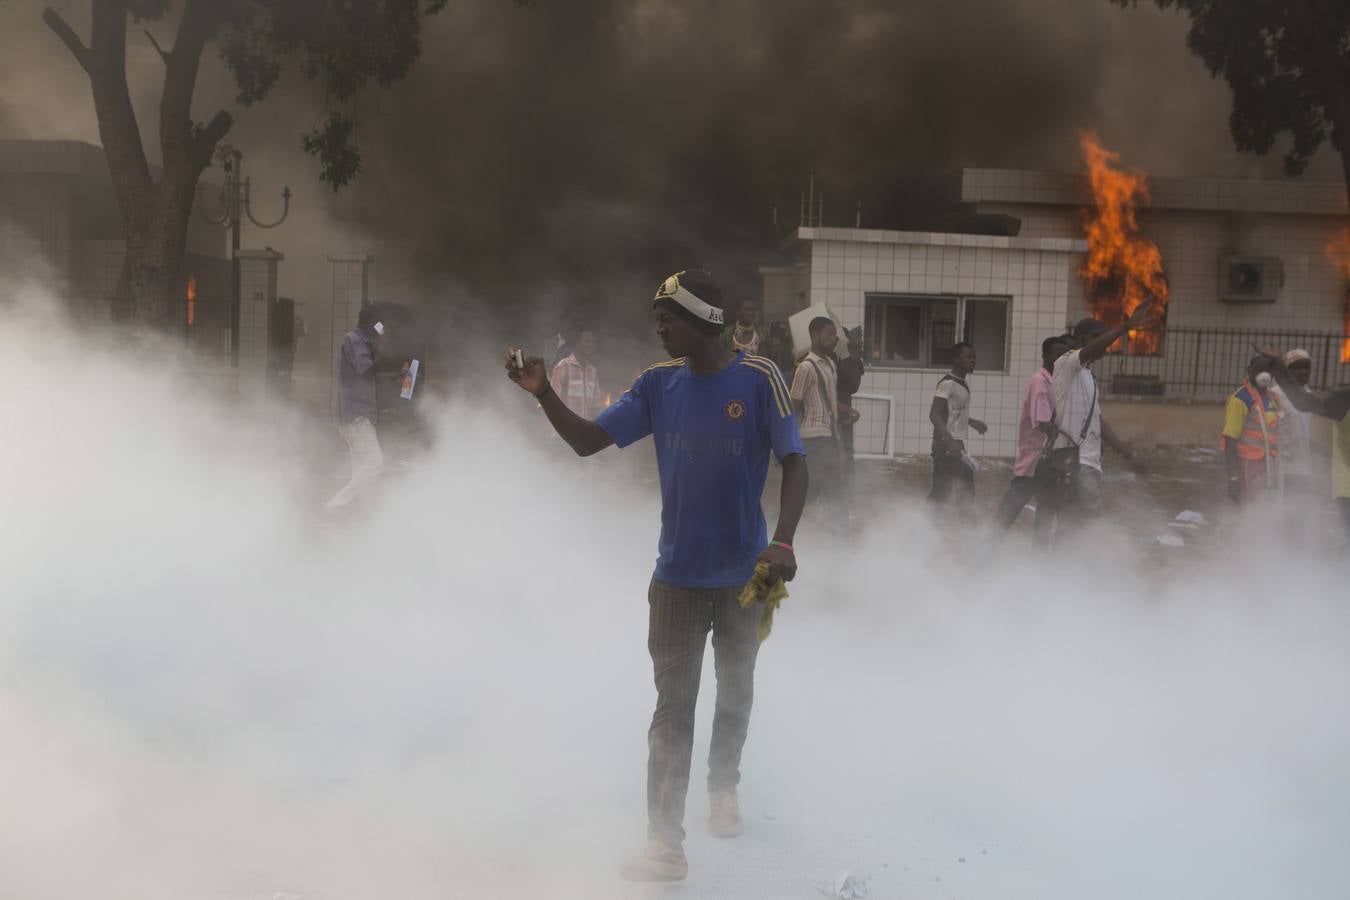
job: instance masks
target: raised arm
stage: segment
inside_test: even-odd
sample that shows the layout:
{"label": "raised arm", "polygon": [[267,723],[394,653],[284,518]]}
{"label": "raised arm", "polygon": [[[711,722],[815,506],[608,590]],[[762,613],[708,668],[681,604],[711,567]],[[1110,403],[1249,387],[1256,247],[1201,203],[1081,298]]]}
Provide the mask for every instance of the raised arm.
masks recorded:
{"label": "raised arm", "polygon": [[560,437],[580,456],[585,457],[593,455],[611,445],[613,441],[605,430],[595,423],[580,416],[567,407],[551,386],[547,376],[544,361],[540,358],[534,357],[527,359],[523,369],[516,368],[509,354],[506,367],[510,379],[537,399],[549,422]]}
{"label": "raised arm", "polygon": [[1080,351],[1081,364],[1085,366],[1103,357],[1111,346],[1129,331],[1136,330],[1152,324],[1153,315],[1153,305],[1141,303],[1123,324],[1108,331],[1086,343]]}
{"label": "raised arm", "polygon": [[1253,349],[1259,354],[1266,357],[1271,363],[1270,372],[1292,405],[1299,411],[1329,418],[1335,418],[1328,407],[1328,402],[1331,398],[1331,392],[1317,392],[1309,390],[1298,383],[1283,361],[1282,355],[1278,352],[1252,343]]}

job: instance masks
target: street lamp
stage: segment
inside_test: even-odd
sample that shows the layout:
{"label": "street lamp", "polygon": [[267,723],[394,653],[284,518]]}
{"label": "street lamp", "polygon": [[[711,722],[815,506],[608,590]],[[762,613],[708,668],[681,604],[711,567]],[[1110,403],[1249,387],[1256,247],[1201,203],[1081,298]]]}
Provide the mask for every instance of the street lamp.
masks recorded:
{"label": "street lamp", "polygon": [[231,304],[230,308],[231,336],[231,365],[237,368],[239,364],[241,291],[240,265],[238,255],[241,245],[241,228],[244,216],[256,227],[267,229],[275,228],[286,220],[292,195],[288,187],[282,187],[283,211],[276,221],[269,223],[260,222],[251,211],[251,180],[242,176],[242,152],[229,144],[223,144],[216,154],[221,158],[225,177],[220,200],[222,212],[215,218],[202,212],[203,217],[212,224],[227,227],[231,232]]}

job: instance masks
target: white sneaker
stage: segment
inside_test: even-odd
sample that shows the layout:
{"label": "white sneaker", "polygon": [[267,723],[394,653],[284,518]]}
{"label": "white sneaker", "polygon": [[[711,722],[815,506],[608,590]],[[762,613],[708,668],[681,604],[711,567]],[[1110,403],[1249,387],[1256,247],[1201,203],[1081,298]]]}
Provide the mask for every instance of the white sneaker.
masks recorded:
{"label": "white sneaker", "polygon": [[639,882],[670,882],[683,880],[687,877],[688,869],[687,860],[682,848],[673,848],[657,840],[650,840],[641,854],[630,858],[623,863],[620,869],[620,874],[625,880]]}
{"label": "white sneaker", "polygon": [[710,808],[710,830],[714,837],[728,838],[738,836],[743,831],[743,822],[739,809],[738,798],[735,791],[714,791],[709,794]]}

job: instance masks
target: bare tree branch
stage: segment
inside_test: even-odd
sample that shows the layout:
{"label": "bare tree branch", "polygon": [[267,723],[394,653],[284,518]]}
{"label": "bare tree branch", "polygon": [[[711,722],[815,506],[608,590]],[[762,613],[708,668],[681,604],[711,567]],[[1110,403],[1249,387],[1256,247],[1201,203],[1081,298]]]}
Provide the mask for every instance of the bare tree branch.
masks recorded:
{"label": "bare tree branch", "polygon": [[42,14],[43,20],[52,31],[58,36],[67,47],[81,67],[88,73],[91,67],[90,58],[90,51],[83,43],[68,23],[51,7],[46,7]]}
{"label": "bare tree branch", "polygon": [[149,40],[163,62],[167,65],[169,61],[169,55],[162,48],[152,33],[148,29],[144,29],[144,33]]}
{"label": "bare tree branch", "polygon": [[197,157],[200,161],[200,167],[205,168],[210,162],[217,144],[226,136],[233,124],[232,116],[224,110],[218,112],[206,126],[197,131],[195,138]]}

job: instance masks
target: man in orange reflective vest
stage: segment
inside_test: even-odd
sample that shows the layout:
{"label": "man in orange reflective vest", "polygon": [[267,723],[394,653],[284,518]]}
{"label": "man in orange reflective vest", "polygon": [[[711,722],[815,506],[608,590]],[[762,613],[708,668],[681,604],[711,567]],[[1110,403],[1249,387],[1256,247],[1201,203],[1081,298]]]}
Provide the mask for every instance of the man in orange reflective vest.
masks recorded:
{"label": "man in orange reflective vest", "polygon": [[1236,502],[1250,502],[1277,485],[1279,410],[1278,401],[1269,389],[1273,383],[1269,359],[1258,355],[1250,360],[1246,381],[1228,400],[1222,438],[1228,475],[1228,494]]}

